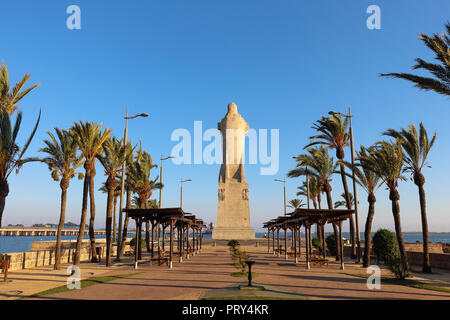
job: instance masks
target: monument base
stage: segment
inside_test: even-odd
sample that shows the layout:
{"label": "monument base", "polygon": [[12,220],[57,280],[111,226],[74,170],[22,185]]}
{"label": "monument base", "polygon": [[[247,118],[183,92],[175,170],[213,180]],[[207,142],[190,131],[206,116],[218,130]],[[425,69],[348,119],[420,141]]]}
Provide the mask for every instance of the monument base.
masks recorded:
{"label": "monument base", "polygon": [[212,232],[212,239],[219,240],[254,240],[255,238],[255,231],[251,228],[250,227],[246,228],[231,228],[215,227]]}

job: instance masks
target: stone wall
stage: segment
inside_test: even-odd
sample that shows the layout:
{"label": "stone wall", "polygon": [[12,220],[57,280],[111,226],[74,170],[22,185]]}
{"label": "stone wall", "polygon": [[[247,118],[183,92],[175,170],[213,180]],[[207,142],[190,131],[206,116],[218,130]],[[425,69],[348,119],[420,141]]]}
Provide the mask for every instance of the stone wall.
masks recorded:
{"label": "stone wall", "polygon": [[[9,271],[18,270],[51,265],[55,264],[55,248],[54,250],[55,243],[49,242],[33,242],[32,251],[25,252],[9,253],[8,254],[11,258]],[[75,242],[65,241],[63,242],[61,252],[61,263],[73,263],[73,256],[75,252]],[[80,259],[82,261],[90,261],[91,256],[89,240],[83,240]],[[100,239],[96,241],[97,246],[102,248],[101,253],[101,258],[104,262],[106,256],[105,243],[105,239]],[[117,253],[117,248],[116,244],[113,244],[112,249],[112,254],[114,257]],[[125,252],[129,252],[131,248],[127,243],[125,247]]]}
{"label": "stone wall", "polygon": [[[435,268],[450,270],[450,254],[443,253],[442,244],[438,243],[436,244],[430,244],[430,254],[431,266]],[[423,265],[423,248],[421,244],[405,244],[410,265],[415,265],[419,266]],[[351,256],[351,246],[344,246],[344,256]],[[371,253],[371,261],[374,261],[376,264],[376,256],[372,248]],[[364,248],[362,245],[362,250]]]}

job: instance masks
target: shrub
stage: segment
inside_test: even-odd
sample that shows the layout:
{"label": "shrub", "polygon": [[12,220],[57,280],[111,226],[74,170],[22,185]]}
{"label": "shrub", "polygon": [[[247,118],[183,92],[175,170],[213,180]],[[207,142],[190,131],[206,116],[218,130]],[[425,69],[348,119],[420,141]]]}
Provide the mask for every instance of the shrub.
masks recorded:
{"label": "shrub", "polygon": [[326,241],[326,245],[331,255],[336,255],[337,253],[336,242],[336,238],[333,232],[332,234],[328,235],[325,240]]}
{"label": "shrub", "polygon": [[[136,237],[135,237],[131,239],[129,245],[134,248],[135,248],[136,241]],[[144,238],[141,238],[141,248],[144,248],[146,246],[146,242]]]}
{"label": "shrub", "polygon": [[394,275],[396,279],[402,280],[409,276],[409,271],[406,269],[402,260],[400,257],[393,257],[395,258],[390,258],[387,260],[387,264],[389,269]]}
{"label": "shrub", "polygon": [[320,239],[316,237],[315,236],[312,240],[312,245],[317,249],[321,249],[322,245]]}
{"label": "shrub", "polygon": [[227,245],[232,248],[235,248],[239,246],[240,245],[239,241],[235,240],[230,240]]}
{"label": "shrub", "polygon": [[374,235],[372,241],[373,245],[372,246],[375,253],[377,257],[378,263],[381,259],[386,263],[394,263],[400,256],[399,246],[397,241],[396,234],[390,230],[384,229],[379,229]]}
{"label": "shrub", "polygon": [[4,258],[4,255],[2,254],[0,254],[0,263],[3,262]]}

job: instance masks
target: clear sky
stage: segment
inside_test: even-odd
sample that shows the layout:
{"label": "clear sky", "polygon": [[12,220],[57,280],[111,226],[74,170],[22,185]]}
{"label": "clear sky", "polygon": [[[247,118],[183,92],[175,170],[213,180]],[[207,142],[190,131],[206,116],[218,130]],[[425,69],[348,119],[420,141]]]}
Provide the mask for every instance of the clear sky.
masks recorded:
{"label": "clear sky", "polygon": [[[311,124],[332,109],[345,112],[349,106],[353,110],[356,145],[369,145],[381,138],[380,133],[388,128],[398,128],[423,121],[430,134],[437,131],[437,141],[429,157],[430,169],[425,169],[429,224],[430,231],[450,231],[449,205],[450,107],[448,98],[434,93],[419,91],[406,81],[378,77],[379,72],[409,71],[417,56],[430,61],[434,56],[417,38],[419,33],[442,32],[449,17],[450,4],[449,0],[421,1],[277,1],[207,0],[135,1],[18,0],[2,2],[0,25],[0,60],[5,61],[10,72],[10,80],[13,84],[26,72],[33,74],[30,83],[40,82],[41,86],[24,98],[20,105],[24,115],[20,136],[23,141],[32,129],[40,107],[42,111],[41,123],[27,155],[36,156],[47,131],[55,127],[68,128],[77,120],[100,121],[118,137],[123,135],[125,107],[132,113],[147,112],[151,117],[130,121],[129,136],[134,143],[140,139],[156,161],[161,153],[169,154],[176,143],[169,139],[176,128],[185,128],[192,132],[195,119],[203,121],[203,129],[215,128],[226,112],[227,104],[233,101],[253,129],[280,129],[280,169],[276,176],[260,176],[260,165],[246,165],[246,177],[250,186],[249,191],[252,226],[260,230],[262,222],[282,214],[283,196],[281,183],[274,182],[274,178],[280,178],[295,165],[292,156],[299,154],[313,132]],[[59,221],[60,185],[53,181],[46,166],[34,162],[25,166],[18,175],[11,175],[3,225],[19,223],[27,225]],[[195,213],[207,222],[216,220],[218,165],[177,165],[166,161],[164,172],[163,206],[179,206],[179,177],[189,178],[194,181],[185,184],[183,204],[184,209]],[[402,182],[399,187],[403,231],[417,231],[421,229],[417,187],[411,182]],[[378,192],[374,228],[383,227],[394,228],[388,193],[383,189]],[[80,222],[82,182],[72,180],[68,195],[67,221]],[[81,30],[68,30],[66,8],[73,3],[81,7]],[[381,9],[381,30],[368,30],[366,7],[376,3]],[[96,197],[97,211],[96,227],[104,227],[106,197],[99,192]],[[367,212],[366,194],[359,190],[361,231]],[[289,179],[287,185],[288,200],[294,198],[301,179]],[[333,196],[336,201],[342,191],[338,176],[333,180]],[[99,164],[97,169],[96,188],[106,179]],[[160,173],[156,168],[151,177]]]}

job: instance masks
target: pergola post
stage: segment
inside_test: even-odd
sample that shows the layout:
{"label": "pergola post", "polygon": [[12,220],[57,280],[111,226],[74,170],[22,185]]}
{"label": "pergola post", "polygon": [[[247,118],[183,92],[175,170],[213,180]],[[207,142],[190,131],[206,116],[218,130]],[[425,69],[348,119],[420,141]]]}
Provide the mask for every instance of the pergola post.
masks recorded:
{"label": "pergola post", "polygon": [[295,245],[294,244],[294,227],[289,228],[291,231],[291,247],[292,249]]}
{"label": "pergola post", "polygon": [[201,226],[200,231],[200,253],[202,250],[202,235],[203,237],[202,229],[203,229]]}
{"label": "pergola post", "polygon": [[301,257],[301,224],[299,224],[298,229],[298,249],[299,257]]}
{"label": "pergola post", "polygon": [[172,262],[173,244],[173,229],[175,220],[173,219],[171,219],[170,222],[170,236],[169,253],[169,267],[171,270],[172,266]]}
{"label": "pergola post", "polygon": [[188,259],[190,258],[189,239],[189,231],[190,225],[188,224],[187,223],[186,232],[187,230],[186,235],[186,244],[187,254],[186,258]]}
{"label": "pergola post", "polygon": [[182,263],[183,247],[183,225],[181,221],[178,227],[179,231],[179,246],[180,244],[179,251],[179,263]]}
{"label": "pergola post", "polygon": [[158,220],[156,224],[157,232],[157,241],[158,253],[158,257],[160,257],[161,250],[160,249],[160,224]]}
{"label": "pergola post", "polygon": [[135,220],[136,226],[135,251],[135,269],[137,269],[138,265],[138,256],[140,240],[140,223],[139,218],[136,218]]}
{"label": "pergola post", "polygon": [[325,238],[324,227],[324,223],[321,223],[320,227],[321,227],[322,244],[322,253],[324,260],[326,257],[326,245]]}
{"label": "pergola post", "polygon": [[267,239],[267,249],[268,251],[266,252],[270,253],[270,229],[268,226],[267,230],[268,228]]}
{"label": "pergola post", "polygon": [[200,254],[199,253],[199,229],[197,225],[195,229],[196,237],[196,255]]}
{"label": "pergola post", "polygon": [[196,239],[195,226],[193,225],[191,226],[192,230],[192,256],[195,256],[196,254]]}
{"label": "pergola post", "polygon": [[285,260],[288,260],[287,249],[287,228],[288,230],[287,226],[284,227],[285,245]]}
{"label": "pergola post", "polygon": [[142,246],[141,242],[142,232],[142,221],[140,218],[139,223],[139,238],[135,239],[137,240],[138,254],[138,260],[142,260]]}
{"label": "pergola post", "polygon": [[297,234],[297,229],[295,225],[292,229],[293,235],[293,239],[294,255],[294,259],[296,265],[298,263],[297,252],[297,242],[296,238]]}
{"label": "pergola post", "polygon": [[338,223],[339,233],[340,254],[341,266],[341,270],[344,270],[344,257],[343,253],[344,249],[343,250],[342,233],[342,222],[341,219]]}
{"label": "pergola post", "polygon": [[280,257],[280,249],[279,234],[280,229],[281,228],[277,227],[277,241],[278,251],[277,256]]}
{"label": "pergola post", "polygon": [[310,269],[310,257],[309,242],[310,234],[309,225],[307,224],[305,224],[305,231],[306,249],[306,269]]}
{"label": "pergola post", "polygon": [[154,256],[154,236],[155,222],[153,219],[151,222],[152,227],[151,225],[152,230],[151,228],[152,235],[151,252],[151,258],[155,257]]}
{"label": "pergola post", "polygon": [[276,254],[275,247],[275,229],[273,228],[271,228],[272,232],[272,246],[274,256]]}
{"label": "pergola post", "polygon": [[165,232],[166,226],[163,222],[162,227],[162,250],[165,251]]}

